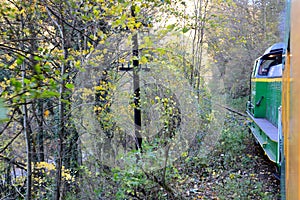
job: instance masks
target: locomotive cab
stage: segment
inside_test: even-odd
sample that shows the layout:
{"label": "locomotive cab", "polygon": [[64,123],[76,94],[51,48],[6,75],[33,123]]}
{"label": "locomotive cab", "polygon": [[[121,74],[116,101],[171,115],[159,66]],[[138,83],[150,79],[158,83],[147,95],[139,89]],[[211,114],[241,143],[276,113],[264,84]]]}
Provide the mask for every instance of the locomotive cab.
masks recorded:
{"label": "locomotive cab", "polygon": [[281,105],[281,96],[283,60],[284,43],[276,43],[265,51],[261,57],[257,58],[254,64],[252,74],[251,76],[249,101],[247,103],[247,112],[251,119],[250,128],[251,131],[268,156],[270,160],[279,164],[280,162],[278,144],[278,122],[279,112],[278,110]]}
{"label": "locomotive cab", "polygon": [[255,62],[254,69],[253,68],[252,78],[271,78],[282,77],[282,57],[284,45],[283,43],[278,43],[267,49],[263,56],[259,57]]}

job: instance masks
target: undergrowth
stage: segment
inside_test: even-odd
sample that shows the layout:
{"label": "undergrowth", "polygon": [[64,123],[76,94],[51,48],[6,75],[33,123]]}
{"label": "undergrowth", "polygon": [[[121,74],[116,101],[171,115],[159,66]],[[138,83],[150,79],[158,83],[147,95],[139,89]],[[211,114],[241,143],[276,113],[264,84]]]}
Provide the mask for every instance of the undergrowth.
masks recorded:
{"label": "undergrowth", "polygon": [[222,130],[216,142],[209,154],[204,156],[200,153],[203,148],[201,137],[196,137],[189,151],[182,153],[181,158],[174,163],[170,163],[165,169],[154,171],[144,171],[142,167],[142,163],[137,163],[136,167],[107,169],[96,174],[87,171],[84,178],[86,182],[82,186],[82,191],[78,194],[77,198],[92,199],[221,199],[279,199],[279,181],[274,178],[273,173],[275,173],[275,165],[268,160],[264,155],[260,147],[255,143],[252,135],[248,133],[247,127],[244,123],[245,119],[237,119],[236,116],[228,115],[223,123]]}
{"label": "undergrowth", "polygon": [[186,198],[203,199],[269,199],[279,199],[279,181],[272,175],[276,173],[275,164],[268,160],[262,152],[261,148],[255,143],[252,135],[248,133],[248,128],[244,124],[242,119],[237,119],[231,115],[227,115],[224,126],[219,141],[212,152],[207,158],[201,159],[193,158],[187,166],[197,166],[199,167],[194,167],[196,171],[192,171],[193,180],[197,180],[189,183],[189,187]]}

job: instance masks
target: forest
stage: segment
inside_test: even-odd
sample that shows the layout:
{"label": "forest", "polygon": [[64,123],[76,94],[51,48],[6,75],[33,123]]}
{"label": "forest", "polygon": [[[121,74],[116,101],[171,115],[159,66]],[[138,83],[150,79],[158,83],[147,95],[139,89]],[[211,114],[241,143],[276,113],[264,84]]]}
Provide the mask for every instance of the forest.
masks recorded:
{"label": "forest", "polygon": [[284,39],[285,15],[285,1],[281,0],[1,0],[0,17],[0,199],[221,199],[277,199],[279,194],[279,182],[272,177],[273,169],[257,147],[247,129],[247,118],[243,115],[250,90],[249,81],[254,61],[269,46]]}

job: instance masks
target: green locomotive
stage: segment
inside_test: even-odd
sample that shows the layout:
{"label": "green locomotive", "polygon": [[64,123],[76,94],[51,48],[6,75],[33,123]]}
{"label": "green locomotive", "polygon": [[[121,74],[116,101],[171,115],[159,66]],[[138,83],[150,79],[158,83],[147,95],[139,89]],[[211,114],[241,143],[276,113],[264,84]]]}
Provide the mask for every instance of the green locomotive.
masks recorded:
{"label": "green locomotive", "polygon": [[247,112],[251,119],[249,126],[252,133],[260,145],[261,145],[269,159],[279,165],[280,165],[281,157],[280,141],[282,137],[281,132],[281,112],[280,110],[281,106],[281,102],[283,58],[283,54],[285,47],[284,43],[276,43],[266,50],[262,56],[256,59],[251,77],[250,91],[251,91],[247,105]]}

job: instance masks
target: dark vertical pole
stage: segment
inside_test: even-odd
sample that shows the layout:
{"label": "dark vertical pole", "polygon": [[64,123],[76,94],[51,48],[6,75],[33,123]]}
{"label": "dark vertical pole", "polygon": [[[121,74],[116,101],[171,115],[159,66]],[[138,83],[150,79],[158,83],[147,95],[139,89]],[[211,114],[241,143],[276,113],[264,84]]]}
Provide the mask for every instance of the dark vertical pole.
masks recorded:
{"label": "dark vertical pole", "polygon": [[[134,102],[135,106],[134,111],[135,134],[136,140],[136,147],[137,149],[141,149],[142,140],[141,133],[141,119],[140,100],[140,93],[139,76],[138,71],[139,73],[139,63],[138,58],[139,54],[138,45],[138,36],[137,32],[135,32],[132,38],[133,47],[132,51],[133,57],[133,80],[134,98]],[[131,8],[131,13],[132,17],[135,17],[135,8],[134,4]]]}
{"label": "dark vertical pole", "polygon": [[43,127],[44,115],[44,109],[43,100],[38,100],[38,113],[39,117],[38,126],[37,143],[37,147],[38,147],[37,151],[38,153],[37,158],[38,156],[38,162],[42,162],[45,161],[44,154],[44,131]]}

